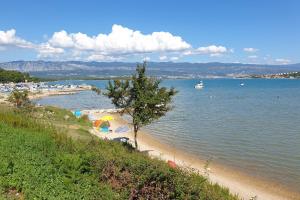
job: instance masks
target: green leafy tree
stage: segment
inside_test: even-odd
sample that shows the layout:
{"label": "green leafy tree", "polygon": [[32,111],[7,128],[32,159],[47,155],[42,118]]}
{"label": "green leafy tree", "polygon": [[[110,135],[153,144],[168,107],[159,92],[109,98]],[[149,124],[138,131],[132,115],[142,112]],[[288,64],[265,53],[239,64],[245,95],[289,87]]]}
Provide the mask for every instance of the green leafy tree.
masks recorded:
{"label": "green leafy tree", "polygon": [[31,103],[29,99],[28,92],[29,94],[28,90],[21,91],[21,90],[14,89],[11,93],[8,99],[10,102],[14,104],[17,108],[24,107],[31,105]]}
{"label": "green leafy tree", "polygon": [[130,115],[132,119],[132,123],[134,130],[135,147],[138,148],[137,139],[137,134],[141,127],[149,124],[163,116],[173,107],[170,105],[172,98],[177,92],[174,88],[167,89],[166,87],[161,87],[158,85],[162,82],[156,78],[147,77],[145,73],[146,69],[146,64],[145,62],[142,64],[138,64],[136,69],[136,73],[132,76],[130,80],[126,80],[122,81],[118,80],[110,81],[106,87],[107,91],[105,95],[110,98],[113,104],[118,108],[122,108],[122,114],[126,114]]}

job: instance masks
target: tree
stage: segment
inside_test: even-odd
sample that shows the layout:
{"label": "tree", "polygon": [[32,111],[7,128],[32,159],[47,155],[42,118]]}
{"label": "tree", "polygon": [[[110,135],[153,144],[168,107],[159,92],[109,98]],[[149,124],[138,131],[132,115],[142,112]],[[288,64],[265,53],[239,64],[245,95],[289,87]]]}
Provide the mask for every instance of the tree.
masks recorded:
{"label": "tree", "polygon": [[18,108],[23,107],[25,107],[31,104],[31,103],[28,96],[28,90],[21,91],[21,90],[14,89],[11,93],[8,99],[11,102]]}
{"label": "tree", "polygon": [[174,88],[167,89],[166,87],[158,87],[161,81],[157,79],[153,78],[147,77],[145,73],[146,69],[146,64],[145,62],[142,64],[137,64],[136,73],[132,76],[130,80],[126,80],[122,81],[118,80],[110,81],[106,87],[107,91],[105,94],[112,102],[117,108],[121,108],[122,110],[121,114],[126,114],[130,115],[132,119],[132,123],[134,130],[134,136],[136,150],[138,148],[137,139],[137,134],[141,127],[149,124],[163,116],[173,107],[170,105],[172,98],[177,92]]}

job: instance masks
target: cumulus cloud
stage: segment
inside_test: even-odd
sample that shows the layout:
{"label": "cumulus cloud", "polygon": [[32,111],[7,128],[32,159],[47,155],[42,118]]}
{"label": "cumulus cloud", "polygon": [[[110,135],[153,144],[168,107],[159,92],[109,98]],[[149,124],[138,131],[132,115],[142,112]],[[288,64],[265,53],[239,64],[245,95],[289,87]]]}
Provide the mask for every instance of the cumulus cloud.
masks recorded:
{"label": "cumulus cloud", "polygon": [[249,56],[248,57],[248,58],[253,59],[255,59],[259,57],[256,55],[251,55]]}
{"label": "cumulus cloud", "polygon": [[274,62],[281,64],[289,64],[291,61],[289,59],[279,58],[274,60],[276,61]]}
{"label": "cumulus cloud", "polygon": [[117,57],[111,56],[100,54],[93,54],[89,56],[88,56],[87,60],[90,61],[118,61],[123,59],[123,57]]}
{"label": "cumulus cloud", "polygon": [[174,56],[169,59],[172,61],[176,61],[180,58],[178,57]]}
{"label": "cumulus cloud", "polygon": [[209,45],[211,46],[204,47],[200,47],[195,50],[197,52],[201,54],[218,54],[225,53],[227,52],[227,48],[223,46]]}
{"label": "cumulus cloud", "polygon": [[211,46],[202,47],[198,47],[200,48],[188,50],[183,53],[183,55],[191,55],[204,54],[208,54],[212,56],[218,56],[225,53],[230,52],[226,47],[222,46],[210,45]]}
{"label": "cumulus cloud", "polygon": [[64,31],[56,32],[55,32],[51,38],[50,40],[49,38],[49,42],[52,46],[64,48],[69,48],[74,46],[74,44],[72,38],[68,36],[67,32],[63,30]]}
{"label": "cumulus cloud", "polygon": [[144,34],[139,31],[132,30],[123,26],[114,24],[111,33],[107,34],[103,34],[101,33],[95,36],[89,36],[83,33],[68,33],[63,30],[59,32],[55,32],[48,42],[54,47],[61,48],[73,48],[81,50],[86,50],[99,52],[114,53],[144,53],[164,51],[179,51],[190,48],[192,46],[186,42],[179,36],[175,36],[168,32],[154,32],[150,34]]}
{"label": "cumulus cloud", "polygon": [[168,57],[166,56],[161,56],[160,55],[159,60],[163,61],[168,59]]}
{"label": "cumulus cloud", "polygon": [[[33,43],[21,38],[16,35],[16,31],[13,29],[6,31],[0,31],[0,50],[6,49],[6,46],[13,46],[21,48],[28,48],[37,52],[38,57],[43,58],[58,58],[67,59],[104,61],[105,60],[119,60],[130,57],[128,56],[162,54],[159,58],[159,60],[169,60],[174,61],[183,56],[194,55],[201,55],[220,56],[226,53],[232,52],[232,50],[220,45],[213,45],[196,48],[193,48],[189,43],[185,41],[179,36],[174,35],[168,32],[154,32],[146,34],[139,31],[130,29],[120,25],[114,24],[112,28],[111,32],[107,34],[101,33],[94,35],[88,35],[82,32],[72,33],[62,30],[54,33],[49,37],[44,37],[45,42],[39,43]],[[150,60],[147,56],[146,60]]]}
{"label": "cumulus cloud", "polygon": [[56,56],[65,52],[64,49],[61,48],[57,48],[53,47],[50,45],[46,43],[41,43],[43,44],[38,45],[36,48],[38,52],[39,52],[38,57],[43,58],[47,58],[56,57]]}
{"label": "cumulus cloud", "polygon": [[24,48],[33,48],[34,45],[31,43],[27,41],[16,36],[16,30],[14,29],[9,29],[11,30],[4,31],[0,31],[0,46],[14,46]]}
{"label": "cumulus cloud", "polygon": [[246,52],[250,53],[254,53],[258,51],[258,49],[250,47],[242,49]]}

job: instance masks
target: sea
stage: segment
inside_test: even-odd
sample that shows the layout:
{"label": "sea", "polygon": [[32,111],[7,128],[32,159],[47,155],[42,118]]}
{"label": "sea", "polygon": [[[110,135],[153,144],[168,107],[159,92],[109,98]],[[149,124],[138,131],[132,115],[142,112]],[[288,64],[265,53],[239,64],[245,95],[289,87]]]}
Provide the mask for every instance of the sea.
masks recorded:
{"label": "sea", "polygon": [[[208,159],[215,163],[239,170],[252,176],[265,179],[285,186],[300,193],[300,80],[294,79],[202,79],[205,88],[197,91],[194,87],[200,80],[162,80],[162,86],[169,87],[175,87],[178,92],[173,101],[174,108],[164,117],[143,128],[162,142],[189,153],[202,159]],[[69,109],[95,109],[114,108],[107,97],[96,94],[90,91],[83,91],[75,95],[53,96],[40,99],[35,102],[44,105],[53,105]],[[51,84],[92,84],[104,90],[108,81],[80,80],[52,82]]]}

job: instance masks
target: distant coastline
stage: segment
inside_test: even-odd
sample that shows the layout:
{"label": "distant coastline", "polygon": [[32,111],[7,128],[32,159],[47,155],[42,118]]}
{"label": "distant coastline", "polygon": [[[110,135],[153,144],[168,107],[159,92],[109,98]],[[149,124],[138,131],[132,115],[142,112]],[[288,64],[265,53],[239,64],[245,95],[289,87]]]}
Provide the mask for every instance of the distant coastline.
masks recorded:
{"label": "distant coastline", "polygon": [[[275,65],[263,64],[231,63],[222,63],[218,62],[202,63],[176,62],[148,62],[148,75],[160,78],[169,79],[191,79],[214,78],[269,78],[273,75],[288,73],[300,72],[300,63]],[[39,61],[16,61],[0,63],[0,68],[7,70],[15,70],[28,73],[32,76],[41,78],[46,81],[61,80],[65,79],[100,80],[120,78],[125,79],[131,76],[131,75],[135,70],[136,63],[128,62],[93,62],[71,61],[45,61],[41,60]],[[277,75],[272,77],[277,78]]]}

